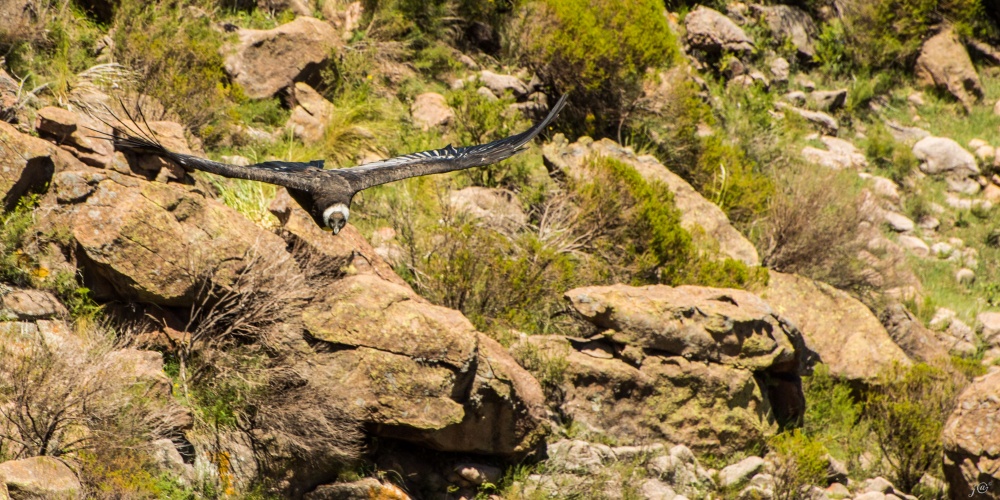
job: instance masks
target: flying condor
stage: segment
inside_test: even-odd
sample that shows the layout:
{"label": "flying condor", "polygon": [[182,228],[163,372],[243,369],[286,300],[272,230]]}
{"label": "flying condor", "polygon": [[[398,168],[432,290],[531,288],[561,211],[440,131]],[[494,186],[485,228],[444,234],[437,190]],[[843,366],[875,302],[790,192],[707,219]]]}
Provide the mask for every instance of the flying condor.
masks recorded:
{"label": "flying condor", "polygon": [[[351,202],[356,193],[375,186],[412,177],[448,172],[493,164],[508,158],[519,152],[552,122],[565,105],[567,96],[563,95],[555,104],[545,118],[526,131],[486,144],[455,148],[450,145],[440,149],[414,153],[348,168],[325,170],[323,160],[304,162],[271,161],[243,166],[222,163],[168,150],[149,133],[142,132],[141,127],[130,127],[119,121],[125,127],[114,127],[114,133],[108,136],[118,151],[158,156],[173,162],[186,170],[199,170],[227,177],[265,182],[285,187],[293,198],[305,209],[319,226],[336,234],[345,226],[349,218]],[[128,118],[135,124],[134,116]]]}

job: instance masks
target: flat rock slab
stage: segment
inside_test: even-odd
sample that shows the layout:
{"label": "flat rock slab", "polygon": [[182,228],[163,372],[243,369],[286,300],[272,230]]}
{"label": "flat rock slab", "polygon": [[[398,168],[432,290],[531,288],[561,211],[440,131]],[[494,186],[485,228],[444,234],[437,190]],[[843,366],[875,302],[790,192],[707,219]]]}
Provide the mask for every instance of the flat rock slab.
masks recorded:
{"label": "flat rock slab", "polygon": [[795,327],[782,319],[759,297],[741,290],[688,286],[672,287],[661,285],[637,287],[614,285],[613,286],[577,288],[566,293],[565,297],[574,309],[588,321],[605,330],[605,335],[615,342],[682,356],[688,359],[709,361],[754,370],[771,369],[796,373],[800,370],[802,339]]}

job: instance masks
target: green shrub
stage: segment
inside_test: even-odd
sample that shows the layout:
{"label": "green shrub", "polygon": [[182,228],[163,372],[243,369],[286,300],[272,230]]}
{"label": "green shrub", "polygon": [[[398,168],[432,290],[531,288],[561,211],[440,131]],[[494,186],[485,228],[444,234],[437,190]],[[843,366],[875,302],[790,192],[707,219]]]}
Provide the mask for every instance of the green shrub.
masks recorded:
{"label": "green shrub", "polygon": [[[211,17],[193,16],[189,7],[194,2],[144,2],[136,0],[126,0],[118,7],[115,16],[113,34],[117,59],[126,66],[138,72],[139,91],[157,98],[167,110],[177,113],[184,124],[210,141],[218,138],[223,133],[228,111],[232,106],[233,89],[223,69],[223,56],[220,50],[225,40],[225,35],[213,27]],[[147,117],[151,120],[161,117]]]}
{"label": "green shrub", "polygon": [[898,184],[902,184],[918,165],[918,161],[910,148],[896,142],[892,136],[881,122],[877,122],[869,131],[865,147],[865,153],[870,163],[889,178]]}
{"label": "green shrub", "polygon": [[809,491],[803,491],[804,487],[825,484],[827,467],[828,467],[827,451],[821,443],[808,437],[797,429],[789,432],[784,432],[773,437],[769,441],[769,446],[774,453],[775,480],[774,495],[775,500],[796,500],[809,498]]}
{"label": "green shrub", "polygon": [[676,41],[667,23],[662,2],[654,0],[543,0],[530,5],[525,14],[518,47],[522,62],[557,93],[571,92],[571,104],[556,126],[576,132],[594,134],[619,133],[622,123],[641,92],[641,83],[647,72],[668,66],[677,56]]}
{"label": "green shrub", "polygon": [[986,29],[984,13],[980,0],[884,0],[875,2],[851,2],[846,5],[843,17],[845,24],[845,53],[853,55],[855,67],[881,69],[893,67],[909,69],[915,61],[923,42],[932,28],[947,21],[956,25],[960,32],[969,33]]}
{"label": "green shrub", "polygon": [[25,78],[25,92],[45,84],[47,91],[59,97],[65,97],[76,78],[76,74],[96,64],[94,49],[95,43],[100,37],[100,29],[72,2],[38,2],[31,4],[33,21],[0,34],[0,49],[12,74],[20,78]]}
{"label": "green shrub", "polygon": [[924,474],[939,466],[942,452],[941,433],[952,408],[961,384],[954,375],[936,367],[921,363],[906,367],[896,364],[879,374],[878,381],[868,392],[865,403],[865,416],[890,467],[893,477],[893,483],[904,491],[910,491],[917,485]]}
{"label": "green shrub", "polygon": [[588,183],[571,183],[570,188],[581,211],[577,217],[588,224],[577,231],[592,234],[588,246],[591,252],[605,259],[610,273],[620,281],[637,283],[674,282],[682,273],[695,255],[690,236],[680,225],[680,215],[673,203],[673,195],[665,185],[658,183],[649,183],[631,166],[607,157],[598,157],[591,160],[588,166]]}
{"label": "green shrub", "polygon": [[[519,114],[511,114],[506,107],[514,101],[510,98],[490,99],[477,93],[478,83],[469,83],[464,88],[449,94],[448,103],[455,111],[456,130],[460,144],[481,144],[512,135],[519,132],[523,124]],[[489,187],[503,187],[517,191],[528,183],[529,171],[522,155],[520,155],[501,163],[462,171],[462,175],[468,179],[473,185]]]}
{"label": "green shrub", "polygon": [[849,470],[861,472],[860,456],[872,447],[867,422],[862,420],[863,404],[857,398],[849,383],[834,378],[827,364],[816,364],[812,375],[803,378],[803,389],[807,405],[801,429],[803,433],[824,446],[834,458],[845,462]]}

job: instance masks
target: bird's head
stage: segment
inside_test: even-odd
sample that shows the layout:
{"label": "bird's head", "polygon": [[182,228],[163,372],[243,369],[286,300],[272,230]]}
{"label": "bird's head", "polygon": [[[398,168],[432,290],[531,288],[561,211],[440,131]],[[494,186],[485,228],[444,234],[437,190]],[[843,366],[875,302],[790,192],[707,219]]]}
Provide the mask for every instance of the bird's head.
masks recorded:
{"label": "bird's head", "polygon": [[349,210],[348,206],[342,203],[337,203],[326,208],[323,212],[323,219],[324,229],[329,230],[336,234],[347,224],[349,216]]}

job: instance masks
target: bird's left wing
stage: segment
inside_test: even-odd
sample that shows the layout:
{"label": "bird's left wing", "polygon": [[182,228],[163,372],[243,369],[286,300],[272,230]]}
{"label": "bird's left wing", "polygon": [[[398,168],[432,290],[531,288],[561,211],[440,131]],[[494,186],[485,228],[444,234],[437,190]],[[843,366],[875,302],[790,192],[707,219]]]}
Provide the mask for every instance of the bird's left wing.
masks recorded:
{"label": "bird's left wing", "polygon": [[524,146],[548,126],[565,105],[567,96],[563,95],[556,103],[545,118],[527,131],[509,137],[485,144],[459,148],[450,146],[440,149],[414,153],[345,169],[335,171],[346,177],[355,191],[411,177],[452,171],[493,164],[510,157],[522,150]]}

